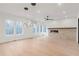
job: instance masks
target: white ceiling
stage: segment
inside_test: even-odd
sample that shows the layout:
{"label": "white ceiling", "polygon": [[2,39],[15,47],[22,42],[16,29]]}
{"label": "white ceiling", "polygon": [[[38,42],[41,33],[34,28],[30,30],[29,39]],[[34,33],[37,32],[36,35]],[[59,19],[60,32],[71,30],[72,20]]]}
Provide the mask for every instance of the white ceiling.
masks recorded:
{"label": "white ceiling", "polygon": [[[0,12],[5,12],[16,16],[23,17],[35,20],[43,20],[46,16],[50,16],[50,18],[53,18],[55,20],[59,20],[63,19],[70,18],[72,19],[77,18],[77,17],[79,13],[79,4],[77,3],[65,3],[61,4],[53,3],[37,3],[37,5],[35,6],[31,6],[31,4],[29,3],[0,3]],[[29,9],[27,12],[26,10],[25,12],[24,7],[28,7]]]}

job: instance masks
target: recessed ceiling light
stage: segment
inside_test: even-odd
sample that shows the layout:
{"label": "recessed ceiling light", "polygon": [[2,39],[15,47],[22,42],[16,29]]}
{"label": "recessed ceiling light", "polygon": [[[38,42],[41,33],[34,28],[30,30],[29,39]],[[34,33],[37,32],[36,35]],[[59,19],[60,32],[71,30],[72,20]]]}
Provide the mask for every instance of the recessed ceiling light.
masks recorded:
{"label": "recessed ceiling light", "polygon": [[66,11],[62,11],[63,14],[66,14]]}
{"label": "recessed ceiling light", "polygon": [[40,13],[40,10],[37,10],[37,13]]}
{"label": "recessed ceiling light", "polygon": [[63,4],[61,3],[57,3],[58,6],[61,6]]}

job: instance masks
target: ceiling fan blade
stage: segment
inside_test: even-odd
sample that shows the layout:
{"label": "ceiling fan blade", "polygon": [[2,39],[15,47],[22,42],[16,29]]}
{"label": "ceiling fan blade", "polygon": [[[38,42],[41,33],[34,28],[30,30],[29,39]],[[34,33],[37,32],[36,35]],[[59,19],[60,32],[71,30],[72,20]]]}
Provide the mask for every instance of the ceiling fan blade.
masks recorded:
{"label": "ceiling fan blade", "polygon": [[55,19],[50,19],[48,15],[47,17],[43,19],[48,20],[53,20]]}
{"label": "ceiling fan blade", "polygon": [[52,19],[47,19],[50,20],[54,20]]}

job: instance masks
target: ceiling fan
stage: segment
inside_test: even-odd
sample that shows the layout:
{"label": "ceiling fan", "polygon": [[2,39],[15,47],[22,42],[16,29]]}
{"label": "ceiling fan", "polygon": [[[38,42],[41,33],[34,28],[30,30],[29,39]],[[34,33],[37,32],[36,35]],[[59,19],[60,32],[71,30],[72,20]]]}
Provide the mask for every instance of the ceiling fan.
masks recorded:
{"label": "ceiling fan", "polygon": [[47,17],[43,19],[48,20],[53,20],[55,19],[50,19],[49,16],[45,16]]}

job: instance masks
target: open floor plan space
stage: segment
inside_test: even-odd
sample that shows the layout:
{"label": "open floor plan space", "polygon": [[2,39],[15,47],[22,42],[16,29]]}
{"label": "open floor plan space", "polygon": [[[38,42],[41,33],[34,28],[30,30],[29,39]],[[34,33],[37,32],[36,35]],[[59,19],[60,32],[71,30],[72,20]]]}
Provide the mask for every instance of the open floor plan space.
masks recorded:
{"label": "open floor plan space", "polygon": [[0,3],[0,56],[78,56],[79,54],[79,41],[78,36],[79,28],[78,30],[79,26],[78,28],[79,22],[79,3]]}

